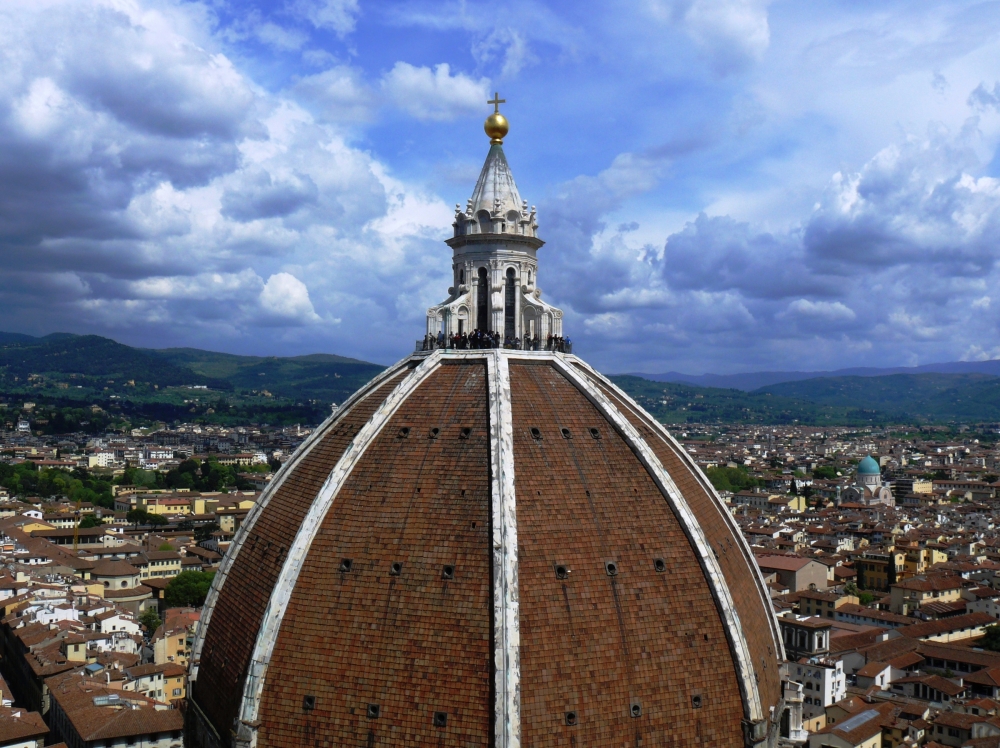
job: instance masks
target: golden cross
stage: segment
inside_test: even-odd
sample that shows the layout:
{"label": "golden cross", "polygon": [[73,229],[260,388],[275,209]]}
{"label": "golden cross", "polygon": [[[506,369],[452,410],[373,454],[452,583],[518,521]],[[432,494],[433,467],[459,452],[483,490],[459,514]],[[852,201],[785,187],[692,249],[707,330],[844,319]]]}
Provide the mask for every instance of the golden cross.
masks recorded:
{"label": "golden cross", "polygon": [[506,103],[506,99],[499,99],[498,92],[495,92],[493,100],[488,100],[486,104],[493,104],[495,107],[495,113],[499,113],[499,103]]}

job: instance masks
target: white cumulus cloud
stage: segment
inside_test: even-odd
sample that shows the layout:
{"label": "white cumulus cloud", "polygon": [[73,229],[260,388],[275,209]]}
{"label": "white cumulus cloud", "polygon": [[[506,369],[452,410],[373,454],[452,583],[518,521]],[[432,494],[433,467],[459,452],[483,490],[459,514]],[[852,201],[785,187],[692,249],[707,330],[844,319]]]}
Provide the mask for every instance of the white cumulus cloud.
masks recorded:
{"label": "white cumulus cloud", "polygon": [[654,17],[682,28],[707,56],[716,72],[725,75],[736,72],[761,59],[769,47],[771,38],[768,14],[769,0],[647,0],[647,6]]}
{"label": "white cumulus cloud", "polygon": [[432,68],[424,66],[417,67],[400,60],[382,79],[381,86],[384,93],[394,105],[420,120],[448,120],[458,115],[482,110],[488,97],[489,80],[483,78],[476,80],[461,73],[452,74],[449,64],[441,63]]}
{"label": "white cumulus cloud", "polygon": [[307,286],[295,276],[285,272],[280,272],[270,276],[259,295],[259,304],[265,315],[276,318],[283,322],[294,322],[305,323],[316,322],[320,320],[312,305]]}
{"label": "white cumulus cloud", "polygon": [[832,320],[853,320],[857,316],[854,311],[841,302],[813,301],[806,299],[797,299],[789,304],[786,311],[781,314],[787,316],[793,316],[811,317]]}
{"label": "white cumulus cloud", "polygon": [[358,0],[295,0],[290,7],[295,14],[307,20],[317,28],[328,29],[332,30],[342,37],[348,34],[354,30],[359,9]]}
{"label": "white cumulus cloud", "polygon": [[[451,215],[436,196],[397,177],[371,153],[349,144],[337,124],[364,118],[374,96],[355,69],[342,66],[308,80],[286,93],[267,93],[230,60],[199,5],[140,0],[124,3],[96,0],[0,3],[0,112],[0,207],[0,252],[6,267],[0,278],[0,300],[5,328],[40,334],[55,330],[112,334],[131,343],[260,349],[259,328],[268,328],[266,350],[327,349],[381,361],[412,344],[410,326],[420,327],[426,289],[445,289],[449,252],[441,243]],[[345,315],[358,316],[377,334],[359,335],[337,324]],[[296,101],[311,84],[315,98],[308,111]],[[355,8],[349,4],[310,6],[325,11]]]}

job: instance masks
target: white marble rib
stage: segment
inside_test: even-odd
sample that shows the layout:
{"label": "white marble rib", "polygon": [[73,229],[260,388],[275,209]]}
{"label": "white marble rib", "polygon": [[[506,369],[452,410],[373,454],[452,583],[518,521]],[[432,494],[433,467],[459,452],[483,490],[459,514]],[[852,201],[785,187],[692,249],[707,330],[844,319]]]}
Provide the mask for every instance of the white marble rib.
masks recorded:
{"label": "white marble rib", "polygon": [[711,483],[691,456],[664,426],[649,415],[628,395],[607,378],[595,370],[587,363],[574,356],[570,359],[581,366],[594,378],[609,388],[645,422],[673,447],[675,452],[693,473],[703,488],[714,501],[718,510],[728,525],[755,580],[755,585],[763,607],[768,613],[769,625],[775,649],[775,656],[780,660],[786,659],[783,642],[778,623],[762,574],[740,528]]}
{"label": "white marble rib", "polygon": [[359,460],[398,408],[440,365],[441,354],[433,353],[423,359],[410,375],[397,385],[358,433],[335,466],[313,502],[290,548],[270,598],[255,645],[248,669],[237,728],[236,745],[240,748],[253,748],[256,744],[260,701],[269,661],[295,585],[312,543],[337,495]]}
{"label": "white marble rib", "polygon": [[262,512],[287,478],[310,451],[350,410],[356,403],[363,399],[385,381],[396,374],[409,363],[409,359],[404,359],[380,373],[348,398],[337,412],[333,413],[300,444],[293,455],[281,468],[259,497],[238,530],[214,578],[202,610],[202,616],[197,626],[189,669],[189,683],[196,681],[206,634],[217,599],[239,552]]}
{"label": "white marble rib", "polygon": [[750,653],[729,588],[713,550],[695,516],[674,482],[653,451],[634,427],[620,412],[611,400],[570,363],[557,357],[555,365],[610,422],[642,462],[670,504],[684,531],[690,540],[708,580],[724,623],[731,650],[736,661],[746,717],[752,724],[765,720]]}
{"label": "white marble rib", "polygon": [[510,381],[507,356],[498,349],[487,356],[490,417],[491,484],[494,603],[495,741],[496,748],[520,748],[520,681],[518,571],[516,509]]}

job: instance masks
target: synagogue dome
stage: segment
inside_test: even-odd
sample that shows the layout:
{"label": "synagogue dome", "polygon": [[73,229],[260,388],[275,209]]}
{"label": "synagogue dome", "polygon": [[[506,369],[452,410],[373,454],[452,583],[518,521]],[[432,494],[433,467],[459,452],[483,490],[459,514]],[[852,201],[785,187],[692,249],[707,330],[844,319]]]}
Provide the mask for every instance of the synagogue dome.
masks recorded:
{"label": "synagogue dome", "polygon": [[[192,648],[187,744],[215,748],[293,746],[622,746],[774,746],[782,713],[782,644],[766,586],[735,521],[691,456],[652,416],[581,359],[533,339],[519,316],[512,323],[521,347],[472,347],[447,315],[434,317],[445,345],[433,345],[432,329],[418,351],[378,375],[313,432],[276,476],[241,525],[215,577]],[[486,245],[475,233],[470,279],[491,285],[493,274],[471,272],[497,255],[512,263],[540,247],[514,235],[509,244]],[[505,318],[504,298],[518,300],[512,293],[487,297],[486,312],[466,318],[484,341]],[[461,235],[449,243],[464,264],[470,255]]]}
{"label": "synagogue dome", "polygon": [[857,475],[881,475],[881,469],[879,463],[869,455],[862,459],[859,463],[857,469]]}

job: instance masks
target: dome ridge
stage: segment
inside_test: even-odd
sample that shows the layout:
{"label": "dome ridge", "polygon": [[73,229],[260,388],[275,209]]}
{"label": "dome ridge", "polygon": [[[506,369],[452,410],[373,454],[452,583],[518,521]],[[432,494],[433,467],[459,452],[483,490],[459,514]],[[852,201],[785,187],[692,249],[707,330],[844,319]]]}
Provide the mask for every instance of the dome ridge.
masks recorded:
{"label": "dome ridge", "polygon": [[[632,414],[665,442],[672,446],[674,452],[680,460],[694,475],[698,483],[714,504],[725,524],[735,536],[742,538],[741,529],[713,485],[699,468],[691,455],[663,424],[652,417],[629,395],[610,379],[599,372],[581,358],[573,355],[572,360],[573,364],[613,393],[618,399]],[[771,608],[771,598],[763,575],[755,561],[752,553],[745,542],[738,545],[750,569],[753,583],[762,605]],[[770,628],[770,633],[782,660],[785,654],[780,630],[775,616],[768,616],[767,620]]]}
{"label": "dome ridge", "polygon": [[557,357],[555,367],[584,393],[621,434],[659,485],[661,491],[670,504],[673,511],[681,521],[681,525],[699,556],[698,561],[704,568],[718,605],[728,624],[729,644],[735,653],[740,676],[740,685],[745,704],[747,721],[760,724],[765,718],[754,678],[755,670],[737,611],[717,557],[683,495],[658,458],[639,433],[610,400],[571,366]]}
{"label": "dome ridge", "polygon": [[265,510],[270,501],[281,488],[288,477],[302,461],[304,456],[359,402],[395,376],[410,363],[404,359],[381,372],[355,392],[299,445],[284,467],[267,486],[249,511],[244,521],[234,536],[229,552],[224,555],[203,606],[203,613],[198,623],[192,647],[192,677],[197,678],[198,664],[205,642],[205,638],[219,592],[235,562],[239,551],[261,513]]}
{"label": "dome ridge", "polygon": [[252,726],[258,722],[259,710],[268,667],[288,605],[309,550],[333,502],[357,463],[398,408],[415,389],[420,386],[435,369],[438,362],[432,357],[422,361],[397,385],[357,434],[331,472],[311,506],[289,550],[267,607],[249,666],[236,741],[251,748],[256,744],[256,731]]}

